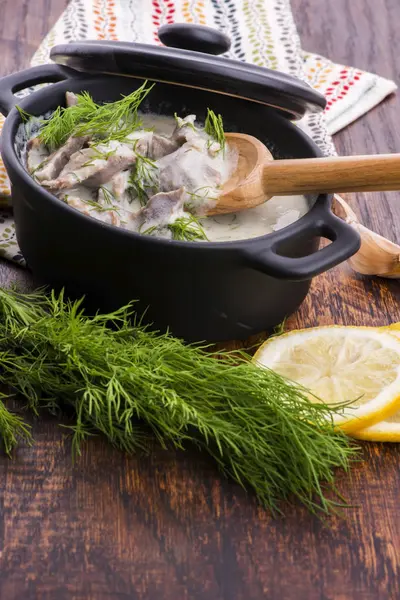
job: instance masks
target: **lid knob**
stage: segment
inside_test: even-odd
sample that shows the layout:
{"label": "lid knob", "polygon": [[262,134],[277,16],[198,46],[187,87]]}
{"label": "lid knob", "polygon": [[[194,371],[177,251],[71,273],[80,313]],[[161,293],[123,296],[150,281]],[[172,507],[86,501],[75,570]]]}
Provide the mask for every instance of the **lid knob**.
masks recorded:
{"label": "lid knob", "polygon": [[158,30],[158,37],[164,45],[171,47],[215,55],[223,54],[230,49],[231,43],[229,37],[217,30],[206,26],[183,23],[176,23],[161,26]]}

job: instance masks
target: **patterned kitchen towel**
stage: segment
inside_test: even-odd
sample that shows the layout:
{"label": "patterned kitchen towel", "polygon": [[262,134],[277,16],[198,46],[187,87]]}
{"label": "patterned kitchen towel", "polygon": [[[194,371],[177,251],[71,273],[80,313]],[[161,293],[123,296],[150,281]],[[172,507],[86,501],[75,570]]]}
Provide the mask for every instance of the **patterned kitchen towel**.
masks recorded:
{"label": "patterned kitchen towel", "polygon": [[[327,97],[327,106],[324,113],[305,117],[299,124],[314,140],[326,154],[336,154],[331,136],[382,101],[386,96],[396,90],[396,83],[355,68],[335,64],[325,58],[302,51],[289,0],[71,0],[67,8],[42,43],[32,59],[32,66],[49,62],[49,50],[56,44],[83,39],[115,40],[153,44],[160,44],[156,31],[163,23],[184,22],[208,25],[219,29],[229,35],[232,40],[232,46],[227,56],[231,58],[286,72],[305,80]],[[0,161],[0,195],[5,210],[0,214],[0,255],[24,266],[24,261],[15,238],[14,222],[7,208],[10,196],[9,183],[3,166]]]}

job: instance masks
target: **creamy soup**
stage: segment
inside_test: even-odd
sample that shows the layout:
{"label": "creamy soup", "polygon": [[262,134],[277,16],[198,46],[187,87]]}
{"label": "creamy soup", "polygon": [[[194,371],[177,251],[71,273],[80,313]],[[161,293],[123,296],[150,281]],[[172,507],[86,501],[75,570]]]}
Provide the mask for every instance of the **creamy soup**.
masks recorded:
{"label": "creamy soup", "polygon": [[293,223],[307,213],[308,209],[308,202],[304,196],[283,196],[281,197],[274,197],[264,204],[257,207],[240,212],[201,219],[202,224],[206,233],[207,237],[210,241],[228,241],[246,239],[261,236],[279,230]]}
{"label": "creamy soup", "polygon": [[[138,112],[139,121],[121,121],[111,126],[116,134],[107,136],[108,131],[98,135],[89,128],[83,131],[78,127],[51,148],[47,138],[40,134],[30,138],[26,146],[25,159],[27,169],[40,184],[72,207],[89,216],[110,224],[146,235],[184,241],[231,241],[261,236],[285,227],[302,217],[308,211],[308,204],[304,196],[276,197],[258,207],[233,214],[205,217],[206,211],[215,205],[221,189],[234,172],[237,162],[236,151],[225,143],[221,118],[208,110],[206,125],[197,125],[195,115],[172,117]],[[67,92],[67,104],[71,113],[88,100]]]}

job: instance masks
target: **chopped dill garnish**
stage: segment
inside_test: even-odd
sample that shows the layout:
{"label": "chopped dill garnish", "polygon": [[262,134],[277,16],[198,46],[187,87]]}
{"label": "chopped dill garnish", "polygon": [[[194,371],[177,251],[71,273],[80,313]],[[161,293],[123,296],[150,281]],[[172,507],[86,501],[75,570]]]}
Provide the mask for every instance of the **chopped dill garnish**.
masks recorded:
{"label": "chopped dill garnish", "polygon": [[87,92],[77,93],[77,104],[66,108],[58,107],[49,119],[45,121],[39,133],[39,139],[50,149],[58,148],[71,136],[93,136],[104,141],[124,139],[130,133],[140,127],[141,123],[137,113],[140,105],[155,84],[148,86],[147,81],[135,91],[117,101],[100,105],[95,102]]}
{"label": "chopped dill garnish", "polygon": [[99,146],[103,145],[104,142],[101,143],[97,145],[95,144],[90,144],[90,148],[94,153],[92,160],[98,159],[103,160],[107,160],[112,156],[116,154],[118,148],[114,148],[110,150],[104,151],[100,150]]}
{"label": "chopped dill garnish", "polygon": [[113,205],[114,200],[115,202],[115,197],[113,193],[107,188],[104,186],[100,186],[99,191],[100,193],[100,189],[102,191],[104,199],[104,201],[108,206]]}
{"label": "chopped dill garnish", "polygon": [[159,229],[159,226],[155,225],[156,226],[152,226],[147,229],[143,231],[141,228],[143,226],[139,227],[139,233],[141,233],[143,235],[150,235]]}
{"label": "chopped dill garnish", "polygon": [[34,177],[38,170],[39,170],[47,163],[48,159],[48,157],[45,157],[47,158],[42,161],[34,168],[30,171],[30,174]]}
{"label": "chopped dill garnish", "polygon": [[80,166],[80,168],[85,168],[91,166],[93,166],[95,158],[91,158]]}
{"label": "chopped dill garnish", "polygon": [[19,105],[15,105],[16,110],[18,111],[20,115],[22,120],[24,123],[28,121],[31,117],[33,115],[31,115],[21,107]]}
{"label": "chopped dill garnish", "polygon": [[213,202],[218,199],[209,195],[212,190],[215,192],[210,186],[204,186],[196,189],[192,192],[185,191],[189,199],[185,201],[185,206],[186,210],[195,214],[200,214],[204,211],[204,207],[213,205]]}
{"label": "chopped dill garnish", "polygon": [[174,116],[174,118],[178,127],[178,128],[189,127],[194,131],[196,131],[196,128],[193,122],[187,121],[184,118],[180,117],[175,111]]}
{"label": "chopped dill garnish", "polygon": [[[109,204],[107,200],[105,206],[100,204],[95,200],[81,199],[81,201],[89,207],[91,211],[93,210],[102,213],[111,211],[114,212],[120,216],[120,207],[112,204],[111,200]],[[65,194],[63,197],[64,202],[68,204],[69,195]],[[115,197],[105,188],[99,188],[105,190],[110,194],[113,199]],[[105,200],[107,195],[104,194]]]}
{"label": "chopped dill garnish", "polygon": [[[190,241],[203,240],[207,241],[207,237],[201,224],[195,216],[189,217],[181,217],[166,226],[167,229],[171,232],[173,240],[180,241]],[[166,228],[165,226],[159,225],[155,225],[143,230],[139,227],[139,232],[144,235],[151,235],[155,232]]]}
{"label": "chopped dill garnish", "polygon": [[120,208],[116,206],[112,205],[108,205],[104,206],[99,204],[97,201],[83,200],[84,203],[88,205],[91,209],[96,211],[100,213],[108,212],[112,211],[119,215]]}
{"label": "chopped dill garnish", "polygon": [[180,217],[168,225],[168,229],[171,231],[173,240],[182,241],[190,241],[203,240],[207,241],[207,236],[199,220],[193,215],[189,217]]}
{"label": "chopped dill garnish", "polygon": [[219,113],[218,117],[212,110],[208,108],[207,111],[207,115],[204,128],[206,133],[216,141],[220,144],[221,150],[225,150],[225,145],[226,143],[222,117]]}
{"label": "chopped dill garnish", "polygon": [[[262,505],[279,512],[279,500],[299,500],[311,511],[329,513],[345,503],[335,485],[335,468],[341,467],[347,470],[356,454],[348,438],[334,427],[333,419],[343,408],[309,400],[308,391],[268,369],[259,368],[245,352],[212,351],[209,347],[186,344],[170,335],[153,332],[140,324],[131,304],[110,314],[96,313],[93,317],[85,316],[81,302],[70,301],[54,292],[47,296],[41,293],[25,294],[0,288],[0,382],[25,398],[27,406],[38,414],[49,410],[58,413],[66,406],[75,415],[72,427],[74,453],[79,454],[82,443],[95,433],[101,433],[115,446],[129,453],[147,447],[149,431],[164,448],[184,449],[190,444],[210,454],[222,471],[244,487],[254,491]],[[10,452],[18,438],[30,436],[27,426],[0,404],[0,432],[6,451]]]}
{"label": "chopped dill garnish", "polygon": [[51,150],[55,150],[65,143],[70,136],[75,134],[76,128],[86,122],[96,113],[98,106],[87,92],[85,91],[77,95],[77,104],[73,106],[65,108],[60,106],[56,109],[48,120],[43,121],[43,125],[39,132],[38,136],[41,142]]}
{"label": "chopped dill garnish", "polygon": [[158,188],[157,167],[156,162],[149,158],[136,153],[136,162],[132,169],[128,182],[128,192],[132,200],[137,198],[142,206],[146,205],[149,198],[149,193],[154,194],[156,193]]}
{"label": "chopped dill garnish", "polygon": [[212,186],[206,185],[195,189],[193,192],[188,192],[186,193],[194,199],[208,199],[210,191],[214,188],[210,187]]}

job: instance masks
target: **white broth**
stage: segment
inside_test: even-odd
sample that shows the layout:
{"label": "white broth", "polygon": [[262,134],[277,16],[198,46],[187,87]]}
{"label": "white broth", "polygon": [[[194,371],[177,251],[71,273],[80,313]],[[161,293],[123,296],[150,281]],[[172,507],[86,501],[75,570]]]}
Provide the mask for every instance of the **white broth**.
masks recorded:
{"label": "white broth", "polygon": [[202,225],[209,241],[229,241],[247,239],[268,234],[283,228],[295,222],[308,212],[308,202],[304,196],[283,196],[281,197],[274,197],[264,204],[251,209],[236,213],[205,218],[201,219]]}

